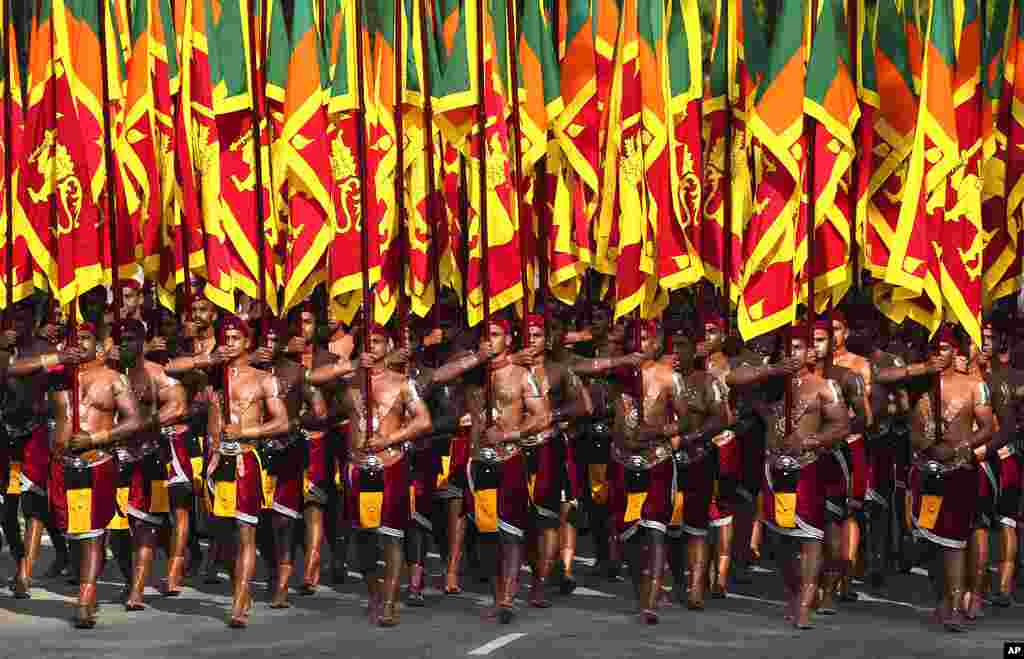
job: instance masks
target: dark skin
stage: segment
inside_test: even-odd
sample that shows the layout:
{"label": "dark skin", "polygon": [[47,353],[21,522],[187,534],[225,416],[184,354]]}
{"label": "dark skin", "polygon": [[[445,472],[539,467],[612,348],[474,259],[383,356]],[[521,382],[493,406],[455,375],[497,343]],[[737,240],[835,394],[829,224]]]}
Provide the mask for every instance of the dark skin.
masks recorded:
{"label": "dark skin", "polygon": [[314,419],[324,420],[327,416],[327,405],[321,391],[307,383],[303,366],[287,356],[285,347],[289,337],[278,334],[275,329],[267,333],[267,344],[254,352],[252,362],[261,366],[277,378],[281,386],[281,394],[287,408],[290,430],[297,430],[302,424],[303,412],[308,409]]}

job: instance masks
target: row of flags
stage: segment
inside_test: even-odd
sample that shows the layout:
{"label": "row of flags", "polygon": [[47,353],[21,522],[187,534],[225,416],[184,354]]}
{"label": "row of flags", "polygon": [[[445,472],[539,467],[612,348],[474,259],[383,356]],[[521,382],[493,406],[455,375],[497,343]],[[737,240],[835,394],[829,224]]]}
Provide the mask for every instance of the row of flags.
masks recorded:
{"label": "row of flags", "polygon": [[[441,286],[462,294],[471,325],[483,319],[485,298],[491,311],[534,305],[541,294],[575,305],[588,273],[597,273],[616,314],[660,315],[673,291],[708,279],[730,297],[746,339],[790,324],[811,295],[817,312],[839,303],[864,269],[871,275],[876,305],[896,322],[911,319],[933,330],[945,319],[956,321],[979,343],[982,309],[1019,289],[1024,151],[1024,2],[990,0],[987,15],[976,0],[850,0],[782,1],[770,26],[751,0],[716,0],[710,36],[694,0],[32,0],[27,69],[18,67],[13,22],[5,19],[1,158],[13,181],[0,195],[0,272],[15,301],[44,286],[64,305],[99,284],[143,271],[169,307],[186,276],[200,276],[209,299],[230,310],[239,291],[283,313],[323,284],[343,320],[352,318],[362,301],[362,272],[369,276],[375,318],[385,323],[402,307],[427,316]],[[366,264],[359,249],[365,237],[370,247]]]}

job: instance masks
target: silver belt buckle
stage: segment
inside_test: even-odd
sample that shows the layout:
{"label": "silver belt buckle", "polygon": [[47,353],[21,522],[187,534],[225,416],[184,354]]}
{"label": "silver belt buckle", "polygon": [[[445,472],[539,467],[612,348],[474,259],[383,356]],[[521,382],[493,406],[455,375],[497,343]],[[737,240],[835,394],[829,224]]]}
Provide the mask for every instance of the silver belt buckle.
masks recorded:
{"label": "silver belt buckle", "polygon": [[780,455],[775,461],[774,465],[776,470],[784,474],[788,475],[793,473],[799,471],[800,467],[799,461],[794,457],[787,455]]}
{"label": "silver belt buckle", "polygon": [[498,454],[497,450],[491,447],[485,447],[480,449],[480,460],[487,462],[498,462]]}
{"label": "silver belt buckle", "polygon": [[240,442],[234,441],[227,442],[222,442],[220,446],[220,452],[224,455],[232,456],[241,454],[242,450]]}

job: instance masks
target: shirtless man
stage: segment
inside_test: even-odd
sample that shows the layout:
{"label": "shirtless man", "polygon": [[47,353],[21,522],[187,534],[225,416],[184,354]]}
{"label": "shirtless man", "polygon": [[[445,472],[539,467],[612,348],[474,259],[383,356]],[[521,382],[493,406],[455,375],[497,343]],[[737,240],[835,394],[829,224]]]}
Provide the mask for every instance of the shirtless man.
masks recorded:
{"label": "shirtless man", "polygon": [[[352,421],[349,438],[349,462],[346,472],[350,510],[354,511],[353,527],[358,531],[357,548],[360,566],[368,587],[370,623],[389,628],[398,624],[398,606],[405,534],[411,519],[409,486],[411,481],[408,453],[413,441],[431,429],[430,414],[415,385],[405,376],[377,365],[394,347],[394,339],[383,326],[371,324],[369,328],[369,353],[365,362],[371,397],[369,403],[370,419],[366,419],[367,405],[358,383],[350,386],[344,403]],[[385,564],[383,577],[378,573],[378,553],[383,554]]]}
{"label": "shirtless man", "polygon": [[518,589],[518,576],[522,562],[522,547],[529,524],[529,494],[527,464],[521,443],[551,427],[551,410],[536,381],[527,369],[512,363],[512,340],[511,323],[507,320],[492,317],[485,338],[490,341],[495,357],[488,365],[482,377],[490,378],[495,408],[487,411],[483,381],[467,387],[467,402],[472,424],[472,453],[468,468],[468,477],[472,498],[472,512],[479,534],[478,544],[483,569],[494,575],[494,608],[484,612],[485,618],[497,617],[501,624],[509,624],[514,618],[513,600]]}
{"label": "shirtless man", "polygon": [[[984,381],[966,372],[966,361],[959,372],[954,366],[958,340],[948,327],[943,327],[937,336],[938,350],[936,364],[940,373],[941,402],[938,412],[933,407],[932,395],[922,396],[916,405],[911,436],[915,456],[911,476],[913,488],[913,520],[917,534],[942,551],[941,572],[943,576],[942,603],[936,610],[936,618],[950,632],[965,631],[964,612],[972,603],[966,593],[967,545],[971,535],[978,497],[977,462],[984,457],[993,434],[994,422],[989,391]],[[940,572],[937,560],[929,571]]]}
{"label": "shirtless man", "polygon": [[[26,521],[23,542],[16,544],[12,541],[12,549],[20,549],[13,589],[15,599],[30,598],[33,567],[39,554],[44,526],[53,528],[47,491],[51,460],[48,420],[51,416],[46,392],[54,383],[55,373],[60,367],[73,364],[85,355],[76,346],[54,353],[56,347],[34,333],[34,304],[31,297],[13,306],[13,324],[16,337],[12,357],[14,361],[8,371],[4,386],[3,422],[14,449],[12,462],[19,465],[17,495],[9,498],[7,505],[16,505],[20,501],[22,513]],[[47,574],[58,576],[68,560],[65,540],[55,529],[50,534],[58,554],[57,561]],[[6,529],[17,527],[17,509],[8,509]]]}
{"label": "shirtless man", "polygon": [[[686,393],[688,388],[681,375],[674,372],[671,366],[655,359],[664,345],[662,330],[656,320],[642,322],[640,334],[640,348],[647,357],[639,364],[640,377],[624,383],[624,394],[613,402],[615,413],[612,453],[613,462],[610,466],[610,506],[620,541],[624,544],[640,609],[640,622],[656,625],[659,620],[657,612],[663,574],[667,559],[666,534],[672,517],[676,483],[671,436],[688,434],[690,417]],[[692,442],[700,440],[692,434],[688,439]],[[684,444],[680,448],[688,451],[691,446]]]}
{"label": "shirtless man", "polygon": [[269,373],[255,368],[249,364],[253,342],[253,334],[247,323],[230,315],[222,323],[222,343],[227,358],[225,379],[228,390],[228,417],[224,418],[221,401],[224,391],[212,396],[210,409],[211,459],[207,469],[208,478],[215,483],[215,513],[233,510],[238,524],[239,542],[233,576],[233,600],[228,625],[234,628],[246,627],[252,602],[249,585],[255,570],[256,550],[256,529],[260,511],[264,506],[263,471],[258,452],[260,441],[286,434],[289,429],[288,413],[278,379]]}
{"label": "shirtless man", "polygon": [[[849,323],[842,311],[834,310],[831,315],[832,335],[832,365],[850,370],[861,378],[860,395],[855,399],[847,397],[847,402],[858,416],[856,428],[846,444],[850,459],[850,490],[847,494],[847,515],[840,527],[841,560],[843,565],[838,586],[840,601],[856,601],[856,594],[850,591],[850,573],[857,561],[862,529],[858,520],[863,514],[868,478],[869,455],[865,437],[867,429],[875,426],[869,402],[871,398],[873,382],[871,364],[865,357],[850,352],[847,348],[847,341],[850,335]],[[847,387],[840,383],[845,393],[849,393]]]}
{"label": "shirtless man", "polygon": [[748,384],[773,376],[784,375],[791,364],[800,364],[789,385],[792,389],[792,434],[786,435],[786,409],[783,401],[774,402],[770,411],[766,442],[765,481],[763,503],[764,524],[790,544],[781,562],[787,599],[786,618],[798,629],[811,629],[810,613],[817,593],[822,561],[822,544],[825,534],[825,491],[820,457],[837,446],[849,433],[849,413],[838,385],[813,371],[817,355],[808,342],[808,327],[793,327],[790,341],[792,358],[783,368],[736,369],[730,374],[734,381]]}
{"label": "shirtless man", "polygon": [[[276,564],[273,594],[270,606],[278,609],[290,607],[287,600],[290,576],[293,570],[293,552],[295,524],[303,515],[304,503],[304,470],[309,442],[314,442],[309,433],[319,432],[318,424],[327,417],[327,407],[321,392],[307,382],[305,367],[285,354],[285,345],[292,336],[287,321],[274,320],[266,323],[266,344],[253,353],[252,363],[276,378],[288,412],[289,432],[264,443],[262,456],[265,468],[271,476],[273,483],[272,500],[268,503],[272,540],[269,549]],[[307,555],[315,552],[318,557],[322,540],[322,516],[318,528],[320,532],[307,548]],[[305,576],[307,586],[318,576],[311,574]],[[319,571],[318,558],[311,570]]]}
{"label": "shirtless man", "polygon": [[[108,361],[125,371],[129,385],[137,400],[140,417],[139,431],[129,446],[117,450],[119,461],[131,464],[133,470],[126,513],[129,519],[133,544],[132,577],[125,607],[129,611],[144,610],[143,595],[158,542],[158,536],[166,524],[170,505],[167,465],[160,444],[162,437],[183,432],[180,426],[187,413],[186,392],[180,383],[166,375],[162,367],[145,359],[143,353],[146,330],[140,321],[127,318],[114,327],[113,335],[119,337],[120,345],[110,344],[107,350]],[[188,508],[175,511],[175,528],[168,566],[168,583],[165,593],[180,592],[188,534]]]}
{"label": "shirtless man", "polygon": [[[1006,446],[998,449],[998,462],[989,456],[990,462],[997,465],[999,487],[995,513],[997,528],[999,532],[999,560],[997,564],[998,583],[991,598],[993,605],[1003,608],[1013,605],[1012,593],[1015,589],[1019,539],[1017,526],[1020,514],[1022,462],[1017,441],[1012,441]],[[1016,424],[1008,428],[1003,418],[1013,412],[1016,421],[1016,411],[1024,399],[1024,373],[1017,362],[1022,353],[1020,349],[1010,351],[1011,360],[1009,364],[1002,363],[998,358],[1006,342],[1006,327],[996,327],[993,322],[986,322],[983,326],[981,357],[979,364],[992,396],[992,408],[999,422],[1000,431],[1008,432],[1015,439],[1018,435]]]}
{"label": "shirtless man", "polygon": [[846,533],[853,512],[862,510],[866,487],[867,463],[863,437],[871,418],[863,380],[858,372],[828,361],[831,338],[834,334],[833,325],[824,319],[815,323],[813,334],[816,372],[826,379],[838,384],[850,411],[850,434],[830,455],[822,457],[826,492],[825,562],[820,581],[818,613],[834,616],[837,612],[833,599],[837,588],[853,567],[859,535]]}
{"label": "shirtless man", "polygon": [[80,542],[80,584],[74,624],[79,628],[93,628],[96,622],[96,584],[104,562],[106,529],[114,514],[117,479],[117,467],[111,449],[114,445],[132,441],[142,426],[142,418],[127,378],[106,366],[107,353],[113,345],[109,338],[99,348],[95,326],[83,322],[77,330],[80,351],[94,358],[82,363],[77,370],[79,428],[74,428],[71,391],[63,390],[54,393],[54,412],[57,423],[51,500],[58,525],[71,540]]}
{"label": "shirtless man", "polygon": [[541,314],[528,314],[528,345],[521,355],[514,356],[513,361],[528,368],[538,384],[552,411],[552,431],[534,436],[525,451],[529,479],[532,484],[530,490],[537,544],[529,604],[538,609],[552,606],[544,592],[561,545],[563,570],[561,593],[569,595],[577,586],[571,572],[576,543],[575,512],[578,496],[576,489],[574,452],[564,431],[573,420],[590,414],[593,409],[588,394],[579,378],[573,371],[561,344],[564,332],[556,320],[550,325]]}

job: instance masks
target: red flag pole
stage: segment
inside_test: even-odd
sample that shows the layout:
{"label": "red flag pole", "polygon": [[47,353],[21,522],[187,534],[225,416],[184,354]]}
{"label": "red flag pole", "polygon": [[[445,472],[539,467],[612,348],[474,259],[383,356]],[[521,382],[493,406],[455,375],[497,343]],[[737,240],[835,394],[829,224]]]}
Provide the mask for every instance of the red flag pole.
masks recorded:
{"label": "red flag pole", "polygon": [[[485,102],[486,96],[485,86],[486,82],[484,51],[485,28],[483,0],[476,0],[477,20],[477,39],[478,89],[477,118],[479,174],[479,192],[480,196],[479,217],[481,248],[481,272],[484,336],[489,332],[491,315],[490,302],[489,252],[487,198],[487,157],[486,130],[487,126]],[[493,420],[493,385],[492,378],[488,372],[485,383],[486,426],[490,426]],[[518,117],[516,105],[513,106],[514,120]]]}
{"label": "red flag pole", "polygon": [[402,15],[404,9],[403,0],[395,0],[395,34],[394,57],[395,98],[394,117],[396,133],[396,167],[394,183],[399,259],[397,278],[399,338],[400,345],[404,347],[408,346],[407,339],[409,301],[406,292],[406,274],[408,259],[409,241],[406,233],[408,229],[404,196],[405,182],[404,178],[405,150],[404,119],[402,109],[404,90],[404,67],[402,47],[403,25]]}
{"label": "red flag pole", "polygon": [[[515,2],[506,1],[506,28],[511,89],[511,124],[512,134],[509,138],[513,145],[514,160],[512,173],[512,181],[516,195],[516,215],[519,220],[521,283],[523,290],[523,299],[521,325],[524,348],[528,340],[528,332],[527,315],[530,310],[529,299],[528,263],[529,261],[527,231],[533,228],[523,228],[521,221],[524,204],[522,185],[521,122],[519,107],[518,53],[518,32]],[[483,29],[481,29],[478,40],[482,52]],[[483,84],[481,84],[481,106],[483,103]],[[483,72],[483,59],[481,54],[480,71]]]}
{"label": "red flag pole", "polygon": [[[439,329],[441,324],[440,307],[440,260],[441,256],[437,225],[441,220],[434,204],[436,188],[435,172],[432,95],[432,82],[429,60],[424,62],[422,77],[422,90],[424,102],[424,137],[426,164],[426,210],[431,242],[431,275],[434,294],[434,303],[431,310],[431,324],[434,329]],[[428,50],[426,13],[429,6],[426,0],[420,0],[419,6],[420,46],[425,57]]]}
{"label": "red flag pole", "polygon": [[[722,253],[722,290],[725,328],[727,337],[731,330],[731,288],[732,266],[732,245],[733,227],[731,186],[733,165],[732,126],[732,81],[728,69],[730,42],[728,26],[729,16],[727,13],[725,27],[719,25],[718,39],[724,39],[725,57],[727,63],[724,136],[725,152],[723,167],[723,185],[727,187],[723,190],[724,238]],[[722,0],[723,3],[729,2],[727,12],[732,10],[730,0]]]}
{"label": "red flag pole", "polygon": [[3,103],[4,123],[4,135],[7,141],[4,171],[6,226],[5,274],[6,280],[4,325],[7,330],[13,327],[12,317],[14,277],[13,260],[13,243],[14,239],[13,224],[13,155],[12,150],[13,144],[12,133],[13,123],[11,94],[16,92],[12,85],[10,29],[13,25],[12,6],[8,0],[3,0],[4,22],[2,40],[5,91]]}
{"label": "red flag pole", "polygon": [[[852,206],[853,210],[853,229],[850,240],[850,255],[851,273],[855,290],[860,291],[861,281],[859,242],[860,235],[857,221],[857,209],[859,201],[859,176],[861,161],[864,155],[860,151],[862,145],[854,139],[854,156],[850,165],[850,189],[853,190],[854,197]],[[854,1],[849,3],[849,13],[850,19],[848,23],[852,28],[853,42],[851,46],[851,76],[855,89],[859,91],[859,69],[861,52],[860,25],[860,17],[858,11],[858,2]],[[832,320],[830,316],[830,326]]]}
{"label": "red flag pole", "polygon": [[[354,8],[356,12],[356,44],[359,121],[357,123],[357,163],[359,178],[363,185],[360,190],[360,217],[362,224],[360,252],[362,275],[362,306],[364,330],[362,334],[362,352],[369,354],[369,332],[372,315],[372,302],[369,281],[369,228],[371,224],[368,217],[369,211],[365,186],[368,179],[367,160],[366,111],[363,40],[364,18],[362,7],[362,0],[354,0]],[[370,398],[372,393],[369,371],[365,369],[361,385],[366,423],[366,438],[373,433]]]}
{"label": "red flag pole", "polygon": [[[98,0],[101,25],[100,30],[100,52],[102,60],[102,83],[103,105],[102,109],[104,129],[104,156],[106,175],[106,187],[109,242],[111,254],[111,284],[113,296],[113,316],[116,323],[120,321],[123,302],[123,293],[120,283],[119,261],[117,233],[116,179],[113,159],[110,114],[110,83],[109,78],[107,32],[106,28],[108,5],[106,0]],[[112,337],[117,341],[119,336]]]}
{"label": "red flag pole", "polygon": [[[81,432],[80,395],[79,372],[80,368],[77,364],[69,367],[70,385],[70,402],[72,413],[72,433]],[[77,298],[69,304],[69,311],[67,339],[68,347],[77,347],[78,339],[77,306]]]}
{"label": "red flag pole", "polygon": [[256,184],[255,214],[257,234],[258,299],[260,315],[258,334],[262,337],[265,330],[266,306],[266,240],[264,223],[267,219],[263,196],[263,173],[262,130],[260,125],[262,118],[263,82],[257,62],[262,61],[266,65],[266,44],[267,2],[263,0],[261,4],[260,25],[257,31],[254,11],[249,13],[248,20],[252,54],[250,58],[250,71],[252,106],[251,111],[251,126]]}

